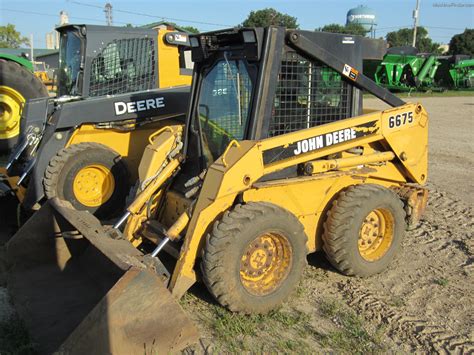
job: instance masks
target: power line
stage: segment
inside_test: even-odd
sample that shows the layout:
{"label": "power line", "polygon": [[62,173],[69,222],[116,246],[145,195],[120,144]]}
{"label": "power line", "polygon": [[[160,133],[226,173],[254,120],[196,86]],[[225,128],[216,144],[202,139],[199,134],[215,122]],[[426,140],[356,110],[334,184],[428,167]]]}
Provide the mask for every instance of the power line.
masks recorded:
{"label": "power line", "polygon": [[455,28],[445,27],[429,26],[420,25],[420,27],[430,28],[435,29],[454,30],[460,31],[464,31],[467,27],[463,28]]}
{"label": "power line", "polygon": [[[116,9],[114,7],[114,12],[118,12],[122,13],[135,15],[164,20],[169,20],[179,22],[183,22],[196,24],[216,26],[223,27],[232,27],[235,25],[213,23],[183,19],[174,18],[165,16],[158,16],[142,13],[131,11]],[[77,5],[102,9],[102,6],[86,3],[81,2],[74,0],[70,0],[67,2]]]}
{"label": "power line", "polygon": [[[430,29],[434,29],[451,30],[462,31],[466,29],[464,28],[458,28],[444,27],[432,26],[420,24],[418,27],[422,27]],[[409,25],[405,25],[407,26],[400,26],[384,27],[376,28],[378,32],[380,30],[395,29],[402,29],[406,28],[409,29],[413,26]]]}
{"label": "power line", "polygon": [[[19,13],[26,14],[38,15],[42,16],[53,17],[57,18],[59,16],[54,14],[49,14],[31,11],[8,9],[3,8],[2,11],[6,11]],[[91,21],[100,23],[104,23],[104,20],[98,19],[87,18],[74,16],[70,16],[71,19],[76,19],[80,20]],[[123,24],[125,25],[130,23],[126,22],[114,21],[116,23]],[[136,26],[140,26],[143,24],[132,24],[132,25]]]}

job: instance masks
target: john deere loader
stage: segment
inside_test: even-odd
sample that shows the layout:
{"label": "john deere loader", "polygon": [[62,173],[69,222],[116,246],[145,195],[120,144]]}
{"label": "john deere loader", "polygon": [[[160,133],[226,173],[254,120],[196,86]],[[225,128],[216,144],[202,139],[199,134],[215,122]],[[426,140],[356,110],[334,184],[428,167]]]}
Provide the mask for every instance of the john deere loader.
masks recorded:
{"label": "john deere loader", "polygon": [[26,211],[36,210],[46,198],[58,197],[70,201],[75,208],[88,210],[101,218],[110,218],[121,212],[131,185],[136,179],[137,167],[147,141],[147,137],[158,128],[171,122],[183,124],[188,102],[192,71],[187,34],[169,30],[86,25],[66,25],[56,29],[60,34],[60,65],[58,73],[58,97],[31,100],[24,106],[20,128],[20,138],[3,173],[3,182],[0,187],[4,194],[14,192]]}
{"label": "john deere loader", "polygon": [[[202,282],[221,305],[234,312],[265,313],[280,306],[291,294],[300,280],[308,254],[322,249],[333,266],[345,275],[369,276],[384,271],[399,250],[407,226],[416,224],[425,208],[428,192],[422,187],[427,177],[428,115],[420,104],[404,102],[361,74],[362,59],[380,51],[380,42],[358,37],[271,27],[231,29],[191,36],[192,57],[195,63],[190,103],[185,125],[169,124],[150,135],[138,169],[138,183],[126,212],[113,226],[104,225],[88,211],[78,211],[68,202],[56,197],[49,200],[17,233],[6,246],[11,267],[8,283],[14,301],[42,352],[78,353],[148,353],[149,349],[161,353],[175,352],[196,340],[197,331],[176,302],[195,282]],[[388,110],[362,113],[361,90],[366,90],[391,106]]]}

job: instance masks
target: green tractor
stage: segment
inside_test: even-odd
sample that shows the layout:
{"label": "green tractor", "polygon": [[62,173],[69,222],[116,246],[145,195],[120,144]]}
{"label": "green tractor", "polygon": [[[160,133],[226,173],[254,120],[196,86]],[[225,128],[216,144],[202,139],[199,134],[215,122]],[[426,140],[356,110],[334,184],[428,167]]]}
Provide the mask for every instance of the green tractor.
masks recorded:
{"label": "green tractor", "polygon": [[457,89],[474,89],[474,59],[465,59],[457,62],[452,65],[451,69],[449,69],[449,74],[454,84]]}
{"label": "green tractor", "polygon": [[28,59],[18,56],[4,53],[0,53],[0,154],[5,154],[9,152],[16,143],[19,135],[21,112],[24,105],[27,100],[35,98],[48,97],[48,90],[41,80],[35,76],[33,64]]}

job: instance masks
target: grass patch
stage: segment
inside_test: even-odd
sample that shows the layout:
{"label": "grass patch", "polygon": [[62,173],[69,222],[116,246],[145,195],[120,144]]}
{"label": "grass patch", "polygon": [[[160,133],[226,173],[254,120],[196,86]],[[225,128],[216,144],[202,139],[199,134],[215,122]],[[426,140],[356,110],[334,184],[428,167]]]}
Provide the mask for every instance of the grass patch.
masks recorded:
{"label": "grass patch", "polygon": [[299,353],[311,353],[311,347],[301,338],[310,335],[310,316],[302,312],[293,309],[288,311],[286,310],[273,311],[265,315],[245,315],[231,312],[218,305],[213,305],[209,307],[210,314],[202,319],[204,324],[211,332],[214,339],[215,353],[228,353],[253,352],[261,353],[274,352],[278,352],[288,353],[297,351]]}
{"label": "grass patch", "polygon": [[445,278],[441,278],[437,279],[434,279],[433,282],[438,285],[444,287],[448,285],[449,281]]}
{"label": "grass patch", "polygon": [[399,308],[405,306],[406,304],[403,298],[398,296],[394,296],[390,301],[390,303],[391,305]]}
{"label": "grass patch", "polygon": [[0,354],[5,355],[18,355],[37,354],[36,345],[32,342],[25,325],[21,319],[16,316],[13,316],[7,321],[0,323]]}
{"label": "grass patch", "polygon": [[385,350],[381,341],[382,331],[375,332],[370,332],[367,328],[363,320],[359,317],[351,310],[335,301],[325,301],[320,304],[319,310],[321,315],[332,320],[338,328],[325,334],[318,334],[318,340],[322,345],[331,349],[338,353],[364,354],[365,353],[381,353]]}
{"label": "grass patch", "polygon": [[[474,90],[468,91],[470,90],[461,90],[457,91],[452,89],[451,91],[441,92],[437,91],[429,92],[415,92],[417,91],[409,92],[403,92],[393,93],[398,97],[402,98],[425,97],[474,97]],[[365,98],[376,98],[375,96],[369,93],[364,93],[363,96]]]}

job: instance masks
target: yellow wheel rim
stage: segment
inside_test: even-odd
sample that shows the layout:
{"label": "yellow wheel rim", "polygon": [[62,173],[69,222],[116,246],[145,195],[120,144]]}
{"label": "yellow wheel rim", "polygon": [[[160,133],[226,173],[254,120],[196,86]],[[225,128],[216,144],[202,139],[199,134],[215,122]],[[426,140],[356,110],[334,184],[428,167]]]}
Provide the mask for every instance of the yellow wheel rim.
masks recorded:
{"label": "yellow wheel rim", "polygon": [[389,250],[393,240],[394,230],[394,218],[390,211],[383,209],[375,209],[368,214],[364,220],[360,229],[358,243],[358,250],[363,259],[370,262],[376,261],[383,257]]}
{"label": "yellow wheel rim", "polygon": [[82,204],[89,207],[97,207],[108,201],[112,195],[115,187],[115,183],[113,175],[109,169],[102,165],[97,164],[95,165],[90,165],[83,168],[78,172],[73,181],[73,190],[75,198]]}
{"label": "yellow wheel rim", "polygon": [[290,244],[286,238],[279,233],[272,232],[261,235],[249,243],[241,258],[240,269],[240,278],[243,286],[249,293],[260,296],[268,295],[278,288],[288,275],[292,261],[292,249]]}
{"label": "yellow wheel rim", "polygon": [[26,100],[19,92],[12,88],[7,86],[0,86],[0,139],[9,139],[14,137],[18,135],[20,127],[21,110]]}

